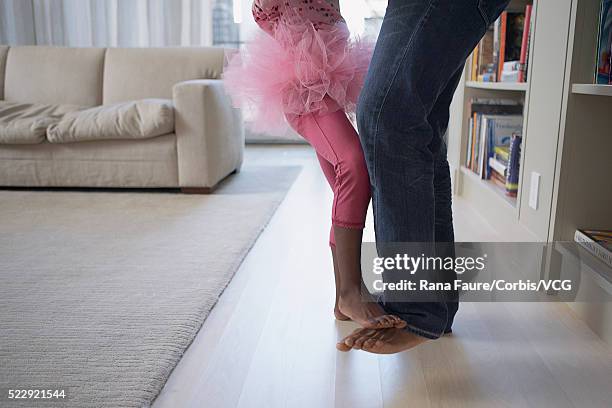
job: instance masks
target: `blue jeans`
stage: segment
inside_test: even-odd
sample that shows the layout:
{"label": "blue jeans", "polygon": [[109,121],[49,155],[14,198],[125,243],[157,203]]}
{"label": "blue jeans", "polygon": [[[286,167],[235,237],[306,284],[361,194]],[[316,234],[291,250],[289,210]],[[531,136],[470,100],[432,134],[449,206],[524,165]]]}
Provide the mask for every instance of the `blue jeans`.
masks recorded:
{"label": "blue jeans", "polygon": [[[510,0],[389,0],[383,24],[359,103],[357,115],[360,137],[368,167],[372,189],[376,239],[378,251],[386,243],[403,243],[454,242],[451,202],[451,181],[444,137],[448,125],[450,104],[461,76],[466,59],[485,33],[487,28],[502,12]],[[449,331],[458,308],[458,297],[436,301],[390,301],[385,294],[380,302],[387,312],[398,315],[408,323],[407,330],[424,337],[434,339]]]}

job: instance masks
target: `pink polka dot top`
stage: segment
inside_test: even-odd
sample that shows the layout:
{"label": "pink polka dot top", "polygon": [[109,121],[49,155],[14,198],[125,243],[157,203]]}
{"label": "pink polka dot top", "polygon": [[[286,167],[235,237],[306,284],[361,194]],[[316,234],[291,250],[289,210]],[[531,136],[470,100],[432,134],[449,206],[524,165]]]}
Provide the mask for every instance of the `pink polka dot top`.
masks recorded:
{"label": "pink polka dot top", "polygon": [[253,4],[252,10],[255,21],[262,29],[269,33],[273,33],[279,24],[292,24],[299,23],[296,19],[310,22],[316,30],[326,26],[333,26],[338,22],[343,20],[339,9],[338,0],[255,0]]}

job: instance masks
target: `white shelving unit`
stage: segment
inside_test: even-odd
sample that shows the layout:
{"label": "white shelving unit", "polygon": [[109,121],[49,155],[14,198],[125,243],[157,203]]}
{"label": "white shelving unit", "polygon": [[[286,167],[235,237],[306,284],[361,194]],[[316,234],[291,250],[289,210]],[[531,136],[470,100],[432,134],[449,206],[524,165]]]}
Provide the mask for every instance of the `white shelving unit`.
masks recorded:
{"label": "white shelving unit", "polygon": [[576,94],[589,95],[603,96],[612,97],[612,85],[606,85],[584,84],[572,84],[572,93]]}
{"label": "white shelving unit", "polygon": [[467,81],[464,85],[468,88],[478,89],[493,90],[504,91],[523,92],[527,92],[527,83],[515,83],[493,82],[483,82]]}
{"label": "white shelving unit", "polygon": [[[508,235],[507,241],[543,242],[572,241],[576,229],[612,229],[612,169],[611,165],[612,139],[612,86],[592,84],[595,70],[600,4],[600,0],[533,0],[531,43],[527,84],[497,84],[466,82],[468,68],[452,103],[448,140],[449,162],[454,170],[455,192],[470,203],[495,229]],[[524,103],[524,121],[518,197],[514,201],[505,196],[502,191],[462,166],[465,157],[470,109],[469,102],[473,97],[514,99]],[[570,307],[601,337],[612,342],[612,303],[591,304],[569,303]],[[582,274],[581,291],[595,295],[595,291],[604,289],[586,271]],[[538,204],[535,208],[530,205],[531,181],[534,173],[540,176],[537,191]],[[542,265],[547,268],[554,263],[552,254],[542,254]],[[510,7],[522,8],[526,4],[525,0],[513,0]]]}
{"label": "white shelving unit", "polygon": [[504,189],[497,185],[493,182],[489,180],[483,180],[476,174],[472,171],[466,167],[462,165],[460,168],[461,172],[464,178],[469,178],[471,182],[481,186],[492,194],[493,199],[499,202],[503,207],[504,203],[508,206],[507,210],[514,211],[517,204],[516,198],[507,196]]}
{"label": "white shelving unit", "polygon": [[[498,99],[509,99],[517,101],[525,107],[526,112],[529,92],[529,83],[484,82],[467,81],[470,70],[470,64],[471,58],[469,58],[463,78],[451,106],[451,121],[449,125],[449,162],[454,169],[455,193],[467,199],[472,203],[476,210],[488,220],[492,226],[504,231],[511,230],[510,238],[519,241],[531,241],[538,240],[536,234],[519,224],[519,205],[521,198],[521,190],[517,197],[509,197],[503,189],[492,181],[482,179],[476,174],[464,166],[468,142],[470,107],[472,98]],[[513,0],[508,8],[516,10],[524,10],[527,0]],[[525,135],[525,120],[523,132]],[[534,32],[532,32],[532,45]]]}
{"label": "white shelving unit", "polygon": [[[533,0],[531,44],[527,83],[488,83],[468,81],[469,63],[451,108],[451,122],[449,126],[449,161],[455,170],[455,192],[468,200],[495,227],[517,225],[512,239],[530,241],[572,240],[576,228],[612,228],[612,186],[609,156],[612,152],[612,127],[610,121],[612,110],[612,97],[612,86],[592,84],[597,41],[600,0]],[[512,99],[524,104],[524,121],[520,168],[519,193],[515,199],[508,197],[494,183],[482,179],[463,166],[468,140],[470,102],[474,97]],[[529,205],[530,185],[533,172],[541,176],[538,191],[538,205],[535,209]],[[508,9],[522,10],[530,0],[513,0]]]}

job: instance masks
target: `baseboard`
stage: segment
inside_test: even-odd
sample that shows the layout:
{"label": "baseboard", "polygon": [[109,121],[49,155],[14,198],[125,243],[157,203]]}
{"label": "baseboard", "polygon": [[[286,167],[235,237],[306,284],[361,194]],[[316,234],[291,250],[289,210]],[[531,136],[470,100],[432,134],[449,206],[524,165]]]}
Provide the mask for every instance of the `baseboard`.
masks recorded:
{"label": "baseboard", "polygon": [[183,194],[211,194],[214,190],[216,186],[212,186],[214,187],[183,187],[180,189]]}

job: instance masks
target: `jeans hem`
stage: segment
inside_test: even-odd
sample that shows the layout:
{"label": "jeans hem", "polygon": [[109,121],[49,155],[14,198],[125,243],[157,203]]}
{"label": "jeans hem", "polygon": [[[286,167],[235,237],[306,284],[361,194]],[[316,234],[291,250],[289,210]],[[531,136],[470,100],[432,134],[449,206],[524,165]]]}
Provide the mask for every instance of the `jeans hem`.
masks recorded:
{"label": "jeans hem", "polygon": [[404,329],[405,330],[412,333],[417,335],[431,340],[435,340],[441,337],[441,333],[436,333],[430,332],[408,324]]}

